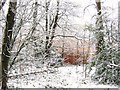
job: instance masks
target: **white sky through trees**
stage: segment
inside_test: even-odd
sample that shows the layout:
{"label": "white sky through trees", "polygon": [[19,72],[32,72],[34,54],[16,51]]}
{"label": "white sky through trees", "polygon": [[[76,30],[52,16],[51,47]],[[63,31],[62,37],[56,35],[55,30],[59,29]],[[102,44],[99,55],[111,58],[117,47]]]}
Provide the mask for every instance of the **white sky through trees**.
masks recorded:
{"label": "white sky through trees", "polygon": [[[96,13],[96,10],[94,4],[95,6],[95,0],[60,0],[63,1],[70,2],[75,3],[75,4],[80,6],[76,11],[77,15],[79,15],[79,17],[72,17],[73,22],[71,22],[75,24],[79,24],[83,25],[91,23],[95,23],[96,22],[92,19],[92,15],[93,17]],[[120,1],[120,0],[101,0],[102,2],[102,6],[106,7],[110,7],[114,9],[113,10],[109,9],[111,10],[108,9],[107,12],[111,14],[110,17],[113,18],[117,18],[118,14],[118,8],[117,10],[118,6],[118,1]],[[8,7],[9,5],[9,1],[11,0],[5,0],[7,1],[3,8],[4,14],[0,15],[3,16],[7,14]],[[0,42],[2,38],[2,37],[1,34],[2,36],[2,31],[4,30],[0,30]],[[21,1],[23,0],[19,0],[17,1]],[[52,0],[55,1],[57,0]],[[28,0],[24,0],[26,1]]]}
{"label": "white sky through trees", "polygon": [[[67,0],[67,3],[68,1],[71,2],[76,3],[74,4],[80,5],[79,15],[80,15],[83,20],[83,16],[85,18],[83,22],[87,22],[86,23],[90,21],[92,16],[96,13],[96,10],[94,5],[92,5],[96,3],[94,2],[97,0]],[[101,0],[102,2],[102,6],[109,7],[116,9],[117,10],[113,10],[113,14],[112,15],[113,17],[117,17],[117,13],[118,1],[120,1],[120,0]],[[7,13],[8,5],[8,4],[10,0],[6,0],[7,2],[3,8],[3,10],[5,11],[5,15]],[[81,21],[81,20],[80,18],[80,22],[79,21],[77,17],[77,19],[78,21],[75,22],[79,23],[82,22]],[[89,7],[84,11],[86,12],[83,11],[85,7]],[[66,1],[66,0],[60,0],[62,1]],[[52,0],[55,1],[57,0]],[[12,0],[14,1],[16,0]],[[17,0],[19,1],[21,0]]]}
{"label": "white sky through trees", "polygon": [[[83,16],[85,17],[81,19],[84,19],[82,23],[84,22],[85,23],[91,23],[91,17],[96,14],[96,10],[94,5],[92,4],[95,4],[95,0],[70,0],[68,1],[74,2],[78,4],[79,3],[83,9],[83,11],[85,7],[88,7],[85,11]],[[117,10],[118,6],[118,3],[120,0],[101,0],[102,2],[102,6],[105,7],[110,7],[114,9],[110,11],[108,11],[110,10],[106,11],[111,13],[111,17],[116,18],[117,18],[118,8]],[[78,22],[79,24],[79,21]]]}
{"label": "white sky through trees", "polygon": [[[89,22],[90,24],[91,18],[96,12],[95,5],[94,7],[93,3],[94,5],[96,0],[62,0],[60,1],[64,1],[69,2],[67,1],[75,3],[78,5],[80,5],[80,10],[78,7],[77,11],[78,10],[77,14],[79,11],[79,16],[81,17],[81,18],[77,18],[75,19],[77,20],[73,20],[77,22],[75,23],[81,23],[82,22],[82,24],[86,23],[84,22],[88,23]],[[102,6],[109,7],[116,9],[117,10],[114,10],[112,15],[113,17],[117,17],[117,11],[118,1],[120,1],[120,0],[101,0],[102,2]],[[10,0],[6,0],[7,2],[3,8],[3,10],[5,11],[5,15],[7,13],[8,5],[8,4]],[[86,7],[89,6],[85,11],[86,12],[83,11],[85,7]],[[21,1],[23,0],[19,0],[17,1]],[[53,0],[51,1],[55,1],[57,0]],[[81,20],[81,19],[82,17],[82,21]],[[28,0],[24,0],[26,1]]]}

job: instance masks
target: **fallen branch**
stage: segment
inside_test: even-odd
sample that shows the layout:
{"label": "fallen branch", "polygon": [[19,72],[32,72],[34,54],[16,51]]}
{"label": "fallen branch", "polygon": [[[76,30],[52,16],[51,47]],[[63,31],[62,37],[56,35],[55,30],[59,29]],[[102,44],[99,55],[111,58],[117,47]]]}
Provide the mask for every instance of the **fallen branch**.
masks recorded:
{"label": "fallen branch", "polygon": [[42,71],[39,71],[35,72],[37,71],[34,72],[26,73],[14,75],[8,76],[8,78],[16,78],[24,76],[27,76],[33,74],[35,75],[39,73],[42,73],[50,71],[52,73],[54,73],[54,70],[47,69]]}
{"label": "fallen branch", "polygon": [[43,70],[45,71],[40,71],[27,73],[20,74],[8,76],[8,78],[16,78],[29,75],[33,74],[37,75],[35,74],[46,72],[49,70]]}

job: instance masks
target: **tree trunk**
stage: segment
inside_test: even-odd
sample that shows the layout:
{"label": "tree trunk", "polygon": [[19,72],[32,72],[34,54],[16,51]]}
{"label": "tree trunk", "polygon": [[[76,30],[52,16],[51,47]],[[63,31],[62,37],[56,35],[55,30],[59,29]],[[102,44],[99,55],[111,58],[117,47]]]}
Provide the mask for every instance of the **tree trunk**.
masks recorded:
{"label": "tree trunk", "polygon": [[[2,62],[0,57],[0,82],[1,82],[2,76],[2,66],[1,63],[2,65],[1,61]],[[0,52],[0,56],[1,56],[1,50]]]}
{"label": "tree trunk", "polygon": [[[51,23],[50,22],[50,26],[49,24],[50,20],[49,22],[48,16],[49,16],[48,12],[49,4],[51,2],[46,2],[46,28],[45,26],[46,30],[46,39],[45,52],[46,56],[44,57],[48,58],[50,53],[50,49],[53,43],[54,36],[57,25],[58,19],[58,17],[59,13],[58,15],[59,11],[59,2],[60,4],[59,0],[57,0],[57,7],[56,14]],[[51,29],[51,33],[49,33],[50,31]]]}
{"label": "tree trunk", "polygon": [[16,11],[16,9],[17,1],[15,0],[10,0],[8,12],[7,17],[6,26],[4,32],[3,40],[2,45],[2,53],[1,57],[2,63],[2,90],[6,90],[7,88],[7,78],[8,80],[7,76],[8,70],[8,66],[10,58],[11,54],[10,56],[11,52],[11,45],[10,45],[12,37],[12,30],[14,23],[14,19]]}
{"label": "tree trunk", "polygon": [[49,38],[48,30],[49,32],[48,27],[49,29],[48,20],[48,3],[50,3],[46,1],[46,24],[45,28],[46,32],[45,30],[46,37],[45,50],[45,55],[46,53],[45,57],[48,57],[49,52],[48,48]]}
{"label": "tree trunk", "polygon": [[120,2],[119,0],[118,7],[118,50],[120,53]]}
{"label": "tree trunk", "polygon": [[[118,55],[120,55],[120,0],[118,3]],[[120,83],[118,83],[118,90],[120,90]],[[118,56],[118,60],[120,60],[120,56]],[[120,64],[119,62],[118,66]],[[119,76],[118,75],[118,77],[119,77]]]}
{"label": "tree trunk", "polygon": [[96,54],[98,54],[103,50],[104,46],[104,33],[100,30],[103,30],[103,22],[102,17],[101,4],[101,0],[96,0],[97,12],[98,12],[97,15],[98,16],[96,22],[96,37],[97,41],[96,48],[97,52],[96,50]]}

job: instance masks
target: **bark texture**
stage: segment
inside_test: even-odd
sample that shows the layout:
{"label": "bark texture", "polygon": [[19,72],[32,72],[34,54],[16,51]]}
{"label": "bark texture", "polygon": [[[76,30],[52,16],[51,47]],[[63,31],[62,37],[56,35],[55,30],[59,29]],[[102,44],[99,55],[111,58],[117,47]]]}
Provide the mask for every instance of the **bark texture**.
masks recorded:
{"label": "bark texture", "polygon": [[7,83],[8,77],[7,79],[8,70],[8,66],[10,58],[11,54],[10,56],[11,52],[11,48],[12,50],[11,46],[12,32],[12,31],[14,24],[14,19],[16,11],[16,8],[17,2],[11,2],[10,0],[9,7],[7,17],[6,26],[4,32],[3,40],[2,45],[2,53],[1,57],[2,63],[2,90],[6,90],[7,88]]}

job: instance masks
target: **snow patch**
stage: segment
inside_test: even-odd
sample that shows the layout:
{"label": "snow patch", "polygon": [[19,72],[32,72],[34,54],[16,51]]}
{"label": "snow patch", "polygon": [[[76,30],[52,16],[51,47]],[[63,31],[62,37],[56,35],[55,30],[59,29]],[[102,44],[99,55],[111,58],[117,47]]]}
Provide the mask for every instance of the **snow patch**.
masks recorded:
{"label": "snow patch", "polygon": [[[87,70],[86,74],[83,67],[84,66],[76,66],[72,65],[74,66],[69,66],[54,68],[46,68],[48,67],[40,68],[31,68],[36,70],[33,71],[39,71],[39,73],[34,73],[26,75],[15,77],[17,78],[10,78],[8,82],[9,87],[20,88],[118,88],[115,86],[105,85],[101,85],[97,84],[91,80],[90,75],[92,75],[95,69],[94,67],[92,71],[89,75]],[[16,75],[15,73],[14,75]],[[20,75],[20,72],[19,73]]]}

